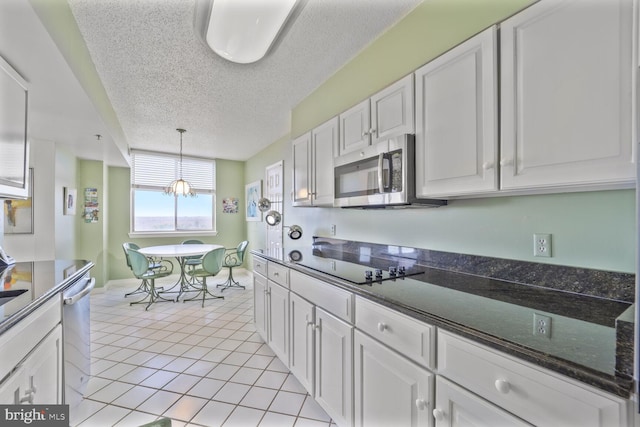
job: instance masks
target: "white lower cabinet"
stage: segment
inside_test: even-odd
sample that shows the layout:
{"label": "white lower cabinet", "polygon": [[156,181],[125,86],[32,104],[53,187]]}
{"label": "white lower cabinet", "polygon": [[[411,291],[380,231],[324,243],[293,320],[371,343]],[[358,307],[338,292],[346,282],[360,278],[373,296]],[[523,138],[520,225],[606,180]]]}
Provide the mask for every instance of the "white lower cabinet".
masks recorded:
{"label": "white lower cabinet", "polygon": [[0,402],[7,404],[62,404],[62,326],[58,324],[49,335],[36,346],[19,364],[16,368],[0,385]]}
{"label": "white lower cabinet", "polygon": [[355,391],[354,395],[355,417],[355,427],[417,426],[433,426],[433,374],[426,369],[419,366],[356,329],[354,344]]}
{"label": "white lower cabinet", "polygon": [[436,427],[479,427],[483,426],[500,427],[522,427],[530,425],[507,412],[447,380],[439,376],[436,379],[436,406],[433,412]]}
{"label": "white lower cabinet", "polygon": [[315,367],[315,399],[338,426],[352,426],[353,420],[353,326],[328,313],[316,306],[315,341]]}
{"label": "white lower cabinet", "polygon": [[[542,426],[583,427],[627,426],[629,422],[628,414],[629,406],[627,401],[584,384],[523,361],[453,334],[438,330],[438,373],[467,390],[471,393],[529,423]],[[437,415],[452,417],[448,403],[437,400]],[[457,402],[457,411],[461,413],[476,414],[476,410],[471,406],[463,410],[462,400]],[[436,386],[436,394],[440,397],[439,382]]]}
{"label": "white lower cabinet", "polygon": [[314,396],[315,392],[314,388],[315,362],[314,352],[315,348],[314,338],[315,320],[315,314],[314,305],[292,292],[290,295],[290,309],[289,313],[290,317],[290,370],[309,393]]}
{"label": "white lower cabinet", "polygon": [[289,342],[288,332],[289,322],[289,291],[281,286],[271,281],[268,281],[266,300],[267,302],[266,306],[268,311],[267,319],[268,341],[270,347],[286,366],[288,366]]}
{"label": "white lower cabinet", "polygon": [[288,327],[289,329],[289,291],[275,282],[258,273],[254,270],[253,280],[254,288],[254,321],[256,329],[259,334],[287,367],[288,365],[289,339]]}

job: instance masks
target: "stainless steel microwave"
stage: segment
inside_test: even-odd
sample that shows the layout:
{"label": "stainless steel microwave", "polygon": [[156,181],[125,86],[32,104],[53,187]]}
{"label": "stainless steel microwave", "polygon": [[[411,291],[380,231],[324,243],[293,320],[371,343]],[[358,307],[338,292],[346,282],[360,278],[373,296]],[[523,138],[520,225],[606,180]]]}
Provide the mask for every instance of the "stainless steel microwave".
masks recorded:
{"label": "stainless steel microwave", "polygon": [[414,135],[407,134],[379,142],[356,152],[348,153],[335,159],[334,164],[334,177],[335,181],[334,196],[334,206],[346,208],[375,208],[417,206],[428,207],[436,207],[448,204],[446,200],[426,199],[417,199],[415,193],[415,144]]}

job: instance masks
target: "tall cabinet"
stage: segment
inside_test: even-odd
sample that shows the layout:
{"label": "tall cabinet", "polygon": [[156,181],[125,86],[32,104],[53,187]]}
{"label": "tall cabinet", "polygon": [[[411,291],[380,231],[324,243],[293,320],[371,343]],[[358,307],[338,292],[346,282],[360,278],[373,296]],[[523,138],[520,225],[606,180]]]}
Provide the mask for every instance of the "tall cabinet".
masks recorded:
{"label": "tall cabinet", "polygon": [[498,176],[497,160],[498,152],[497,57],[497,27],[493,26],[437,58],[416,71],[416,191],[419,197],[437,197],[493,191],[498,189]]}
{"label": "tall cabinet", "polygon": [[606,183],[633,182],[635,175],[633,155],[633,130],[632,103],[634,98],[635,76],[633,64],[633,0],[588,1],[566,0],[539,2],[501,23],[501,187],[505,189],[531,188]]}

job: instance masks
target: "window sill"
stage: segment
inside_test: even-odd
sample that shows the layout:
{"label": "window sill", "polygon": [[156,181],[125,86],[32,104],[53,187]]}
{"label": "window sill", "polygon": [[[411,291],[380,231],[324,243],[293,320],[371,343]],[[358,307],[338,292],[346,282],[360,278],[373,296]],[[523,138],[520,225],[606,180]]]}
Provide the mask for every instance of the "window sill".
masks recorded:
{"label": "window sill", "polygon": [[128,235],[131,238],[148,238],[171,237],[183,237],[206,236],[217,236],[218,232],[216,231],[167,231],[165,232],[129,232]]}

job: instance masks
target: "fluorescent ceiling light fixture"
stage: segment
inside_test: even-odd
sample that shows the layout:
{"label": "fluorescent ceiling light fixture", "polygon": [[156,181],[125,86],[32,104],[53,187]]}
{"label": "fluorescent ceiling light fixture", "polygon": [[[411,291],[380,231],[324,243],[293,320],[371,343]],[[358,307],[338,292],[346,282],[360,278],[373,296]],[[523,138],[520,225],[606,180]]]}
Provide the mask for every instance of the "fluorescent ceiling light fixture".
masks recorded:
{"label": "fluorescent ceiling light fixture", "polygon": [[212,0],[212,2],[204,36],[206,42],[215,53],[230,61],[245,64],[256,62],[264,57],[274,43],[294,9],[299,0]]}

